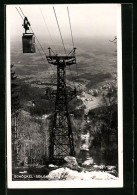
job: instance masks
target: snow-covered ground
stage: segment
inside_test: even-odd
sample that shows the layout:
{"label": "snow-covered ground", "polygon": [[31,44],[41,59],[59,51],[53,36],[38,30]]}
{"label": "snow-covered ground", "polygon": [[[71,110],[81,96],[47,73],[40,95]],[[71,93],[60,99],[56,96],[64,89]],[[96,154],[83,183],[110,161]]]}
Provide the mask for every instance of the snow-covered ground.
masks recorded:
{"label": "snow-covered ground", "polygon": [[89,94],[85,92],[84,93],[83,91],[82,96],[83,97],[79,96],[77,98],[82,100],[84,105],[86,106],[85,111],[85,113],[88,113],[89,110],[99,107],[101,103],[101,97],[99,96],[95,97],[90,94]]}
{"label": "snow-covered ground", "polygon": [[51,171],[48,176],[45,177],[49,180],[117,180],[117,177],[114,176],[106,172],[96,171],[88,171],[82,170],[84,171],[79,172],[75,170],[72,170],[66,167],[62,167],[64,168],[61,168]]}

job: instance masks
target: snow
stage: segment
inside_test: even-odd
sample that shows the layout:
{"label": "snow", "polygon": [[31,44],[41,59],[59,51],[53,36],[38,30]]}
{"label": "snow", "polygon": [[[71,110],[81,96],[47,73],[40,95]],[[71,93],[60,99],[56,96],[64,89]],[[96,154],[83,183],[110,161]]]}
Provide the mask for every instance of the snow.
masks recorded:
{"label": "snow", "polygon": [[49,164],[48,166],[51,168],[57,168],[58,166],[57,165]]}
{"label": "snow", "polygon": [[88,152],[89,148],[89,139],[90,135],[89,132],[86,134],[81,134],[81,140],[84,140],[85,141],[83,145],[82,143],[81,150],[87,150]]}
{"label": "snow", "polygon": [[88,166],[93,164],[94,162],[92,158],[90,159],[89,159],[83,162],[82,165],[84,166]]}
{"label": "snow", "polygon": [[26,174],[28,172],[26,171],[21,171],[18,173],[22,174]]}
{"label": "snow", "polygon": [[118,178],[106,172],[96,171],[88,171],[82,170],[84,171],[79,172],[75,170],[71,170],[71,169],[64,167],[66,168],[61,168],[51,171],[47,177],[48,180],[115,180]]}
{"label": "snow", "polygon": [[108,171],[112,171],[116,170],[116,166],[112,166],[98,165],[93,165],[94,168],[100,168],[98,169],[102,170],[104,169]]}

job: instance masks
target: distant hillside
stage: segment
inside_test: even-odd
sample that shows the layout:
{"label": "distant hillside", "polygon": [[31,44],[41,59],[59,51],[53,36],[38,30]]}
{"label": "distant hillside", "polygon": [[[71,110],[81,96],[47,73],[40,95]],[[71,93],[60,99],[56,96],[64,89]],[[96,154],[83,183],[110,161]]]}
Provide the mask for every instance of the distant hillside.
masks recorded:
{"label": "distant hillside", "polygon": [[[75,42],[76,47],[77,47],[76,53],[77,65],[79,74],[83,77],[85,73],[92,74],[90,75],[99,74],[111,73],[116,72],[117,68],[116,63],[114,65],[113,61],[116,61],[116,52],[115,54],[116,47],[115,45],[109,42],[109,40],[89,40],[83,39],[82,42]],[[28,75],[32,75],[36,74],[36,78],[40,72],[43,72],[49,70],[52,72],[52,70],[48,64],[46,59],[44,63],[43,60],[36,47],[37,52],[34,54],[23,54],[22,49],[22,43],[20,38],[20,41],[14,42],[16,41],[11,41],[11,61],[14,65],[15,63],[16,72],[19,76],[21,75],[25,77]],[[72,70],[73,76],[76,75],[76,67],[74,64],[71,68]],[[48,46],[44,44],[46,43],[41,43],[46,53],[48,52],[47,48]],[[66,46],[68,53],[73,48],[69,46],[71,44],[65,45]],[[52,65],[53,69],[54,69],[57,68]],[[60,45],[55,48],[59,47],[61,49]],[[43,54],[43,58],[45,58],[44,56]],[[69,72],[68,70],[68,74],[70,74]]]}

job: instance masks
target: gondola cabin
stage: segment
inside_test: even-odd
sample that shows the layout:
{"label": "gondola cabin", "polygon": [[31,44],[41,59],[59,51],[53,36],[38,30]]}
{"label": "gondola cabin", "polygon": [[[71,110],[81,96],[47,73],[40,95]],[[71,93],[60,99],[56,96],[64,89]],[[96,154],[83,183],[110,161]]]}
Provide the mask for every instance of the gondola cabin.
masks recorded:
{"label": "gondola cabin", "polygon": [[36,52],[35,45],[35,38],[33,33],[23,33],[22,40],[23,49],[23,53],[35,53]]}

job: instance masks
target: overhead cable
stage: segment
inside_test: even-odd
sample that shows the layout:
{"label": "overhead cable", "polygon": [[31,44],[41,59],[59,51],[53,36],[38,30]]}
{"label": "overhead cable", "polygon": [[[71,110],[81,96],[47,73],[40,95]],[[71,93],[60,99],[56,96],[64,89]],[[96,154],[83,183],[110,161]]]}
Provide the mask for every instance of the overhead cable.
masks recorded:
{"label": "overhead cable", "polygon": [[23,20],[24,20],[23,16],[22,16],[17,8],[18,7],[15,7],[17,11]]}
{"label": "overhead cable", "polygon": [[[46,27],[49,34],[49,36],[53,44],[53,47],[55,51],[54,43],[50,32],[47,24],[44,16],[41,8],[39,6],[40,11],[44,21]],[[53,51],[52,52],[55,54]]]}
{"label": "overhead cable", "polygon": [[69,8],[67,6],[67,9],[69,21],[70,28],[72,41],[73,47],[74,49],[74,46],[73,36],[72,32],[71,23],[70,19]]}
{"label": "overhead cable", "polygon": [[21,8],[19,6],[19,8],[21,11],[24,17],[25,17],[25,16]]}
{"label": "overhead cable", "polygon": [[57,24],[61,38],[64,50],[65,54],[67,55],[65,47],[62,36],[60,28],[57,17],[54,6],[53,8],[54,12]]}
{"label": "overhead cable", "polygon": [[[70,17],[69,8],[67,7],[68,16],[69,20],[70,29],[72,42],[73,47],[74,49],[74,43],[72,30]],[[79,79],[77,66],[77,62],[76,65],[76,69],[77,77],[79,86],[80,88]]]}

